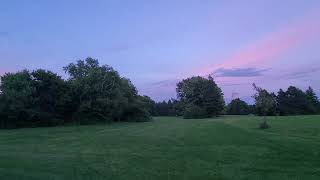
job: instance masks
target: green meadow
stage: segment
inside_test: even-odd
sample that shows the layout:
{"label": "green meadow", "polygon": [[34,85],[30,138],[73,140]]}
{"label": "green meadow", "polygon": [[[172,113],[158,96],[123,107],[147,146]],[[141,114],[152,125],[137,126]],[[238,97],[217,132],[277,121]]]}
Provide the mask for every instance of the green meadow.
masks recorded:
{"label": "green meadow", "polygon": [[10,130],[0,130],[0,180],[18,180],[22,179],[35,180],[71,180],[94,179],[127,180],[175,180],[179,179],[188,180],[212,179],[223,180],[243,180],[247,179],[270,180],[320,180],[320,116],[305,116],[267,117],[271,128],[266,130],[258,129],[261,117],[251,116],[222,116],[217,118],[207,119],[185,119],[174,117],[154,117],[152,122],[136,123],[115,123],[107,125],[75,126],[70,126],[46,128],[30,128]]}

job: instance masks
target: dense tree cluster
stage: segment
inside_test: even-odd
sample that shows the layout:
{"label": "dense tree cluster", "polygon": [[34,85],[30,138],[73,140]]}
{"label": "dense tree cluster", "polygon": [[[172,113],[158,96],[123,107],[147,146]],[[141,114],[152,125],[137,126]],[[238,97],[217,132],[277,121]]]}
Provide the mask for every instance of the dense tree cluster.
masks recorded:
{"label": "dense tree cluster", "polygon": [[254,97],[256,101],[255,110],[258,115],[283,115],[281,116],[290,115],[300,115],[315,114],[320,113],[320,103],[313,89],[310,86],[305,92],[298,88],[291,85],[285,92],[281,88],[277,95],[273,93],[269,93],[267,90],[254,86],[258,93]]}
{"label": "dense tree cluster", "polygon": [[308,88],[305,92],[293,86],[291,86],[286,90],[288,91],[284,91],[281,89],[279,90],[277,98],[277,109],[279,114],[282,115],[295,115],[314,114],[319,113],[320,107],[320,103],[315,93],[311,87]]}
{"label": "dense tree cluster", "polygon": [[156,103],[155,114],[153,115],[160,116],[182,116],[183,114],[183,110],[184,106],[183,106],[182,102],[175,99],[171,99],[167,101],[164,101]]}
{"label": "dense tree cluster", "polygon": [[143,96],[139,96],[135,87],[128,79],[122,77],[111,67],[106,65],[100,66],[97,59],[88,58],[68,65],[64,69],[68,74],[70,78],[66,81],[53,72],[44,70],[36,70],[31,72],[26,70],[15,73],[7,73],[1,77],[0,94],[0,128],[7,128],[31,127],[44,126],[51,126],[68,123],[74,123],[85,124],[101,122],[124,121],[145,121],[150,120],[150,114],[154,113],[155,104],[149,97]]}
{"label": "dense tree cluster", "polygon": [[268,92],[267,90],[261,88],[254,85],[254,89],[258,92],[253,96],[256,102],[254,105],[249,105],[245,102],[239,99],[235,99],[230,102],[226,108],[226,114],[235,115],[256,114],[262,116],[270,116],[279,115],[283,116],[290,115],[295,115],[320,114],[320,103],[317,96],[313,89],[310,86],[305,92],[298,88],[291,85],[285,92],[281,88],[277,94]]}

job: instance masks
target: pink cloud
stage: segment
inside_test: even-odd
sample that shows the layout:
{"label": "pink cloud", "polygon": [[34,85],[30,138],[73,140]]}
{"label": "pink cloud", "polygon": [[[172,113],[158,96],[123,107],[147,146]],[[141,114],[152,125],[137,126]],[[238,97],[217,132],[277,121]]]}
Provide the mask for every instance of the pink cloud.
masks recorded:
{"label": "pink cloud", "polygon": [[216,65],[212,65],[195,71],[195,73],[202,75],[206,75],[211,73],[215,70],[219,68],[231,68],[252,67],[256,67],[271,61],[273,61],[282,56],[286,54],[291,50],[312,40],[316,37],[320,37],[320,11],[318,8],[317,11],[313,11],[302,18],[298,20],[294,23],[287,26],[281,30],[270,34],[266,37],[261,39],[236,53],[225,59],[222,64]]}

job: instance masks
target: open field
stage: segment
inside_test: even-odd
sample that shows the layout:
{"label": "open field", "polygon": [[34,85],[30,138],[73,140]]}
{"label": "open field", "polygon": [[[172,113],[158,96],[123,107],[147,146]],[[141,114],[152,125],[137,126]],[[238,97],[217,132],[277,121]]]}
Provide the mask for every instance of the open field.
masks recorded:
{"label": "open field", "polygon": [[270,117],[271,129],[265,130],[257,129],[260,117],[248,116],[224,116],[219,118],[199,120],[185,120],[173,117],[156,117],[153,122],[139,123],[118,123],[110,125],[79,126],[9,130],[0,130],[0,180],[7,180],[23,179],[40,180],[102,179],[123,180],[150,180],[154,179],[165,180],[192,179],[196,180],[203,179],[257,179],[284,180],[288,179],[315,180],[320,179],[320,116]]}

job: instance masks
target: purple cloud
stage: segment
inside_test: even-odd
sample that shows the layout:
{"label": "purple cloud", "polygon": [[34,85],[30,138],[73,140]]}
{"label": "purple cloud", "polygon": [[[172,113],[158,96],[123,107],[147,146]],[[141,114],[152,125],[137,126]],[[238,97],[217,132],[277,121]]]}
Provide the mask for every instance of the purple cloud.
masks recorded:
{"label": "purple cloud", "polygon": [[320,66],[316,67],[309,67],[302,70],[295,71],[291,73],[285,75],[281,78],[288,79],[298,79],[308,77],[312,74],[316,72],[319,72],[320,70]]}
{"label": "purple cloud", "polygon": [[219,77],[251,77],[262,76],[264,72],[265,72],[271,69],[266,69],[248,68],[234,68],[230,69],[220,68],[218,69],[212,73],[214,76]]}

